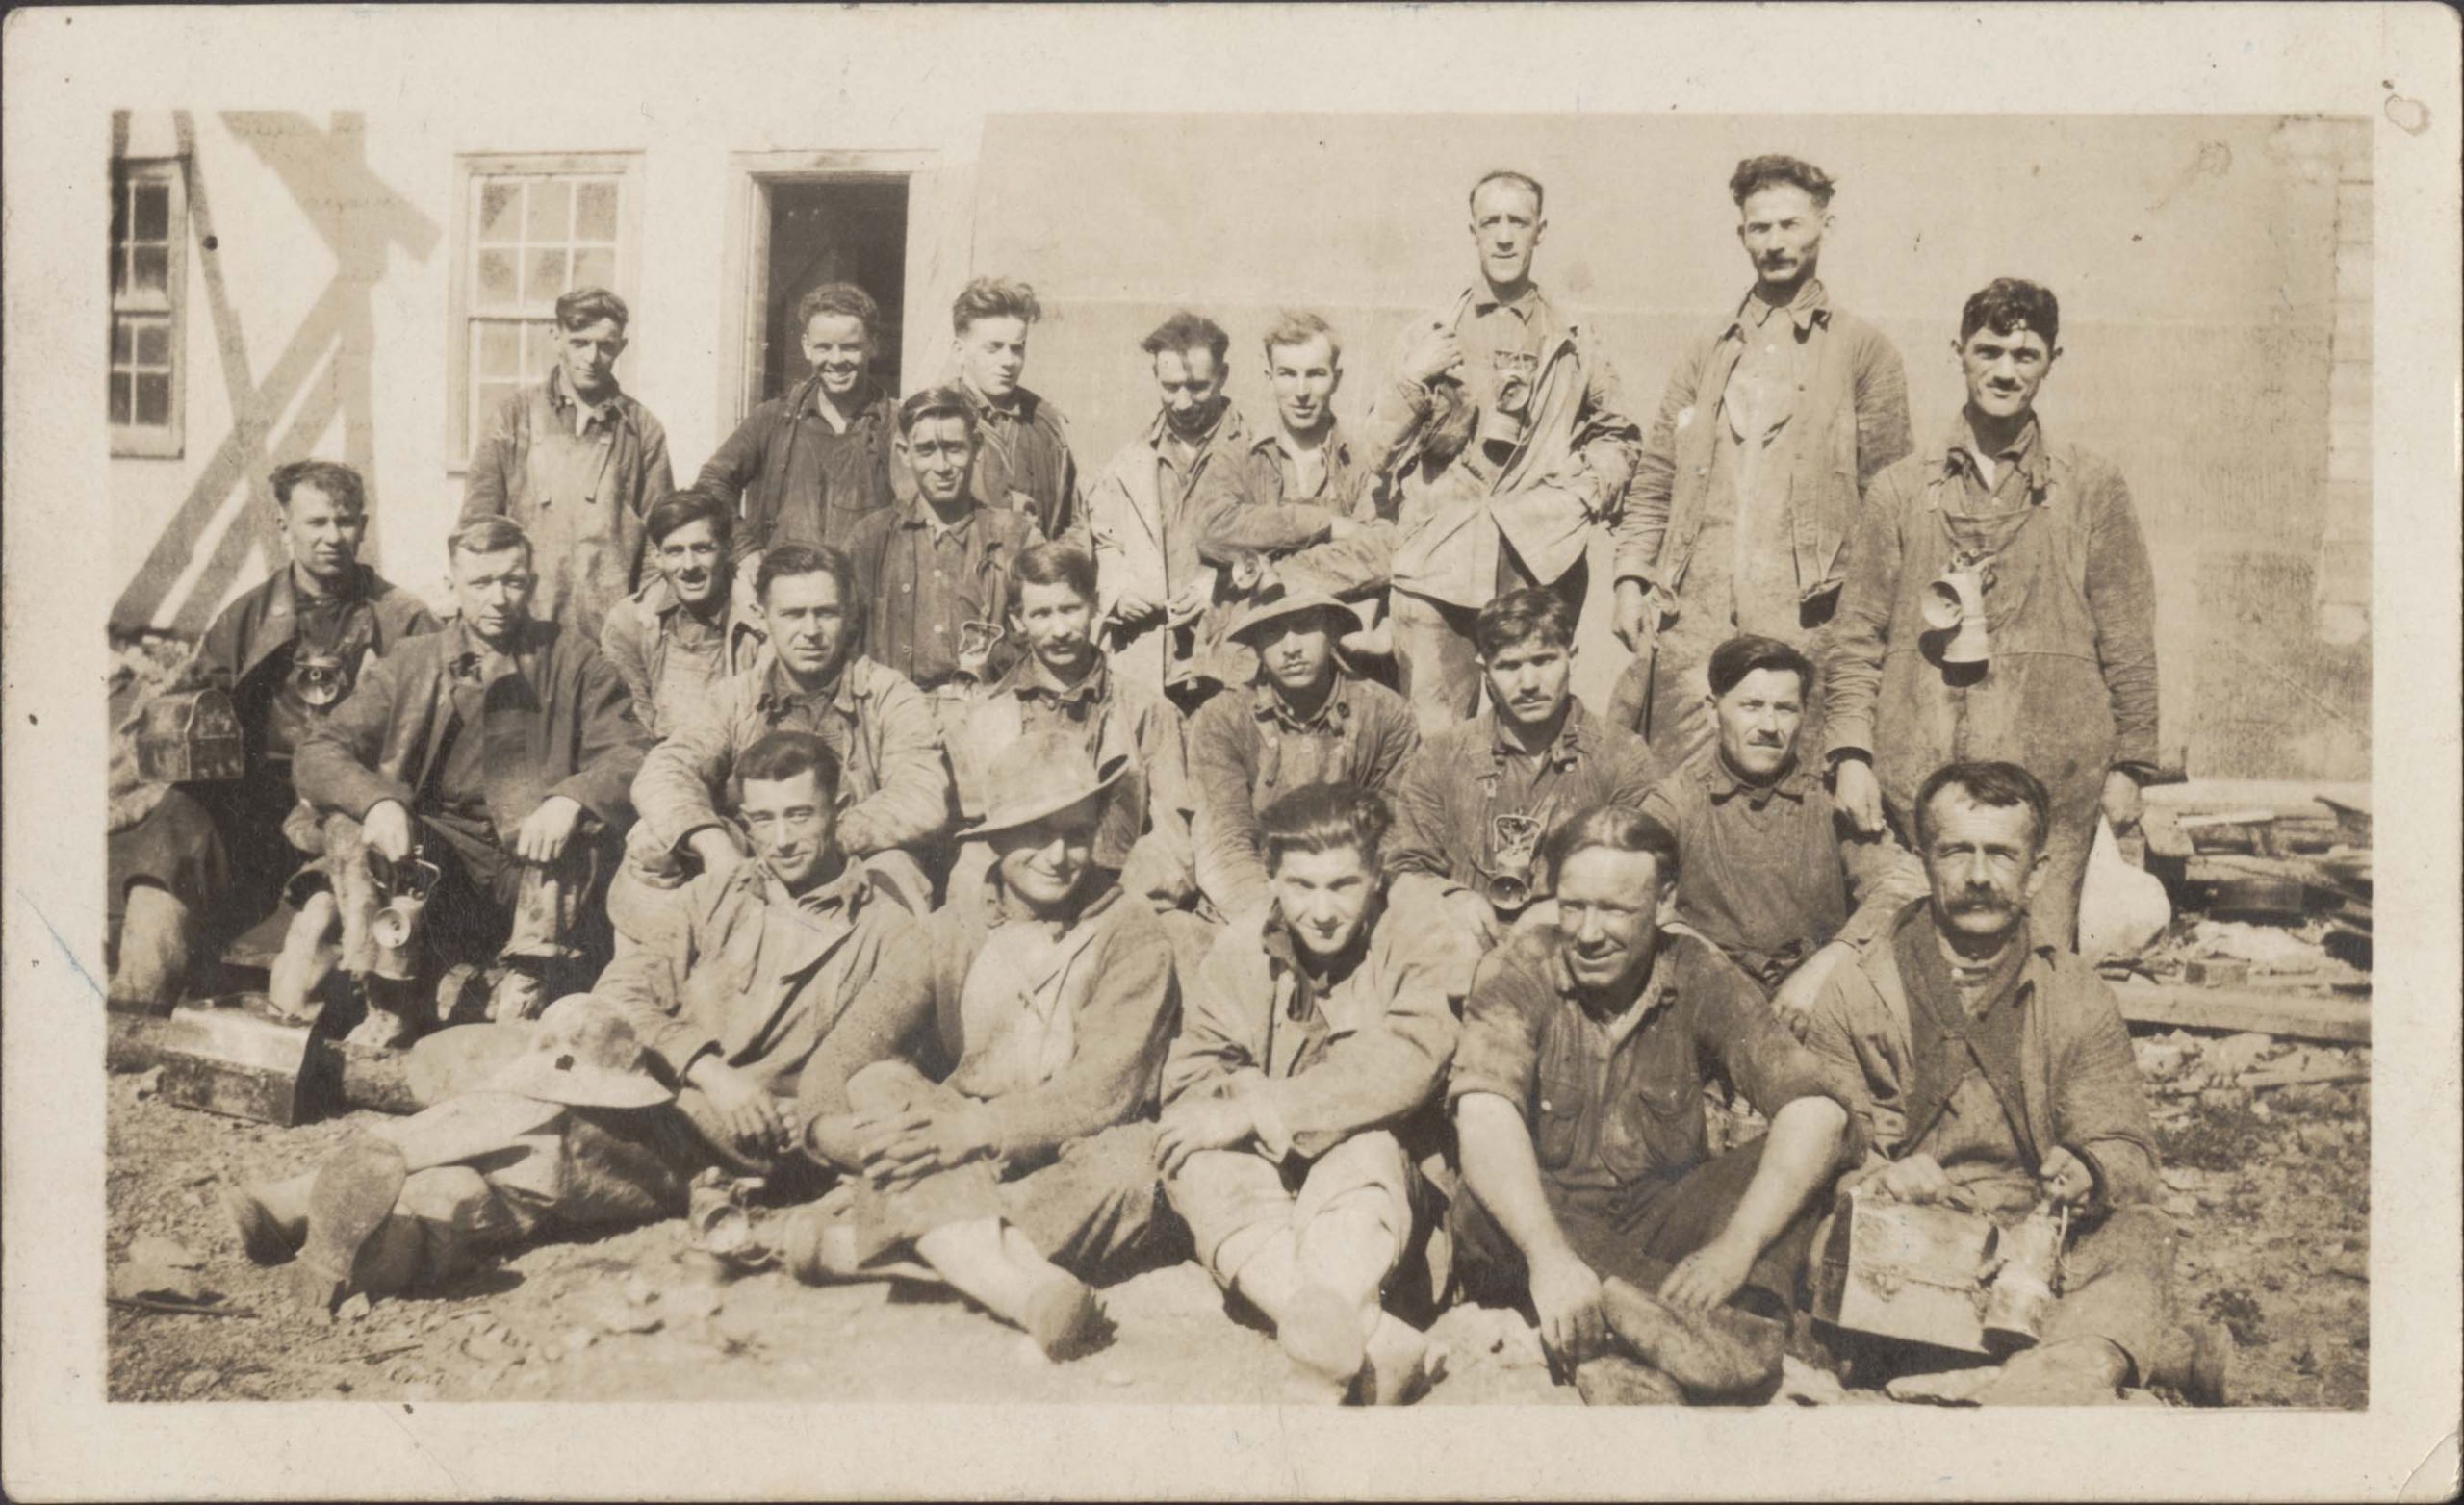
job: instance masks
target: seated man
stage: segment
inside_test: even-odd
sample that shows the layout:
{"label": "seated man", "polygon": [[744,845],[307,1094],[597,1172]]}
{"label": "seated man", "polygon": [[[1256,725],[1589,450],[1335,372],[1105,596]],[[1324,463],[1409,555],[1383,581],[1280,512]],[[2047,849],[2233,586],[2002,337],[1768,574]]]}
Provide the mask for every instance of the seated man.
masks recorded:
{"label": "seated man", "polygon": [[[1860,1151],[1839,1088],[1772,1012],[1754,983],[1704,941],[1659,928],[1660,906],[1679,865],[1674,836],[1648,817],[1610,805],[1574,815],[1551,836],[1548,867],[1556,880],[1554,926],[1516,935],[1484,961],[1472,988],[1450,1084],[1465,1190],[1450,1207],[1457,1280],[1472,1299],[1525,1304],[1536,1314],[1544,1348],[1590,1400],[1761,1400],[1774,1387],[1820,1195]],[[1709,1157],[1703,1087],[1716,1073],[1771,1119],[1764,1138]]]}
{"label": "seated man", "polygon": [[[354,696],[311,727],[295,765],[299,796],[326,816],[325,844],[342,920],[343,968],[361,982],[369,1010],[353,1037],[377,1047],[405,1043],[428,1014],[414,981],[442,960],[493,963],[492,1017],[531,1018],[568,978],[593,976],[604,955],[599,898],[633,812],[628,793],[647,742],[619,672],[582,636],[528,615],[534,578],[530,540],[509,519],[487,517],[462,526],[448,544],[458,617],[443,630],[398,643],[364,674]],[[403,879],[419,863],[434,865],[434,885],[417,925],[374,930],[386,901],[420,889]]]}
{"label": "seated man", "polygon": [[[892,957],[846,1022],[845,1063],[879,1058],[845,1079],[809,1068],[802,1091],[808,1154],[854,1179],[802,1217],[785,1241],[789,1268],[810,1283],[904,1275],[947,1283],[1003,1320],[1025,1329],[1051,1358],[1075,1357],[1104,1340],[1101,1305],[1083,1281],[1145,1249],[1158,1230],[1153,1105],[1178,1003],[1171,944],[1154,912],[1127,899],[1091,860],[1106,795],[1121,769],[1099,772],[1070,732],[1050,729],[1018,738],[989,767],[988,812],[966,833],[990,839],[999,858],[983,904],[944,907],[925,922],[920,939]],[[914,1059],[888,1059],[905,1045],[918,1050]]]}
{"label": "seated man", "polygon": [[753,668],[767,638],[746,601],[735,600],[730,545],[732,518],[726,505],[704,492],[678,492],[654,506],[644,521],[654,576],[633,596],[606,615],[600,647],[626,680],[639,717],[653,737],[662,737],[699,711],[719,680]]}
{"label": "seated man", "polygon": [[1274,897],[1270,908],[1235,924],[1219,941],[1196,977],[1168,1059],[1159,1146],[1168,1197],[1194,1233],[1199,1257],[1219,1283],[1269,1318],[1306,1386],[1386,1404],[1408,1403],[1426,1388],[1424,1339],[1380,1307],[1382,1288],[1401,1263],[1413,1230],[1418,1151],[1455,1039],[1457,1015],[1478,953],[1442,908],[1386,901],[1378,852],[1392,817],[1379,796],[1346,784],[1316,784],[1283,794],[1261,816]]}
{"label": "seated man", "polygon": [[168,692],[209,688],[230,694],[243,734],[244,772],[237,782],[174,786],[142,782],[137,769],[134,732],[115,701],[112,821],[108,844],[110,929],[116,952],[109,998],[149,1008],[174,1003],[192,965],[272,911],[306,855],[295,842],[293,759],[305,728],[349,696],[365,664],[407,637],[438,627],[424,604],[358,562],[368,516],[360,475],[346,466],[304,459],[280,466],[270,475],[277,523],[290,561],[220,612]]}
{"label": "seated man", "polygon": [[1869,1145],[1861,1167],[1842,1183],[1912,1202],[1963,1204],[2007,1225],[2048,1204],[2068,1211],[2079,1233],[2062,1259],[2064,1286],[2035,1346],[2019,1352],[1974,1398],[1981,1403],[2038,1404],[2113,1401],[2124,1385],[2170,1387],[2195,1402],[2221,1404],[2227,1348],[2211,1326],[2183,1322],[2173,1283],[2174,1232],[2159,1205],[2163,1190],[2147,1109],[2126,1027],[2107,984],[2057,937],[2036,935],[2029,911],[2052,866],[2045,850],[2049,799],[2041,782],[2014,763],[1960,761],[1938,769],[1920,785],[1913,809],[1931,897],[1896,916],[1886,939],[1828,975],[1808,1018],[1808,1044],[1850,1084],[1850,1105]]}
{"label": "seated man", "polygon": [[1252,686],[1212,698],[1189,723],[1189,761],[1196,797],[1194,826],[1197,885],[1218,920],[1235,919],[1265,907],[1270,890],[1257,811],[1281,794],[1312,783],[1345,782],[1391,796],[1421,741],[1409,707],[1399,695],[1352,674],[1336,656],[1336,642],[1360,625],[1351,608],[1322,593],[1277,589],[1267,593],[1239,618],[1228,636],[1256,651],[1262,666]]}
{"label": "seated man", "polygon": [[[1092,558],[1077,545],[1039,543],[1019,553],[1010,579],[1009,626],[1025,650],[1012,670],[977,696],[963,733],[947,744],[961,813],[971,821],[986,809],[985,762],[1024,734],[1052,728],[1074,734],[1099,768],[1126,758],[1130,766],[1112,794],[1092,862],[1120,874],[1124,891],[1162,909],[1176,908],[1194,893],[1182,718],[1168,700],[1115,675],[1091,639],[1098,594]],[[948,886],[953,902],[978,890],[992,860],[989,844],[971,841],[960,853]]]}
{"label": "seated man", "polygon": [[1836,808],[1818,773],[1799,759],[1799,732],[1815,675],[1804,652],[1781,640],[1747,634],[1723,642],[1709,656],[1707,703],[1715,740],[1652,791],[1642,809],[1677,834],[1681,854],[1676,916],[1772,991],[1773,1006],[1792,1026],[1801,1019],[1830,969],[1883,933],[1901,907],[1925,892],[1921,864],[1887,833],[1862,833]]}
{"label": "seated man", "polygon": [[742,818],[757,858],[690,887],[691,930],[675,954],[637,950],[603,974],[595,998],[562,999],[542,1016],[533,1052],[486,1084],[406,1119],[391,1121],[317,1171],[276,1184],[246,1183],[224,1196],[250,1257],[272,1263],[297,1253],[308,1300],[327,1304],[356,1289],[378,1295],[451,1278],[471,1256],[560,1232],[674,1215],[686,1210],[688,1183],[709,1169],[768,1177],[774,1189],[812,1182],[815,1166],[789,1148],[801,1139],[794,1109],[799,1078],[808,1068],[841,1081],[859,1064],[835,1060],[849,1046],[839,1024],[884,960],[912,943],[916,922],[873,891],[834,840],[836,760],[811,734],[787,730],[763,737],[742,758]]}
{"label": "seated man", "polygon": [[1476,718],[1430,738],[1411,765],[1396,801],[1399,828],[1387,858],[1396,891],[1449,905],[1485,951],[1548,892],[1548,875],[1535,867],[1540,840],[1565,814],[1604,804],[1639,809],[1656,773],[1653,755],[1639,738],[1592,715],[1571,692],[1575,620],[1569,604],[1553,592],[1526,588],[1502,595],[1480,609],[1473,627],[1489,704]]}
{"label": "seated man", "polygon": [[610,894],[610,916],[625,944],[673,948],[684,920],[677,890],[696,873],[725,874],[743,860],[743,847],[722,813],[736,759],[761,737],[779,728],[813,732],[839,757],[842,809],[836,828],[839,842],[917,914],[931,907],[932,884],[907,849],[937,840],[948,825],[948,784],[929,707],[911,683],[858,651],[864,605],[849,557],[834,548],[783,544],[765,552],[756,577],[756,594],[772,643],[769,656],[716,687],[702,714],[680,724],[644,758],[631,794],[641,815]]}

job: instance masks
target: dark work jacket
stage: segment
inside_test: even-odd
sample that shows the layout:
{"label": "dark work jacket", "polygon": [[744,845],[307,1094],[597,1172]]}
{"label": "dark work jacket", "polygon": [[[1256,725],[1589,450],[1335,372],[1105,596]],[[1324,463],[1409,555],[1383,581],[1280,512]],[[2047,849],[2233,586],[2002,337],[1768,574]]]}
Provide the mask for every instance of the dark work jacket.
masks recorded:
{"label": "dark work jacket", "polygon": [[891,464],[896,426],[894,402],[866,379],[852,395],[846,433],[834,432],[818,411],[816,373],[779,397],[759,404],[711,456],[699,472],[694,489],[739,505],[733,551],[739,559],[782,542],[843,545],[857,520],[892,502]]}

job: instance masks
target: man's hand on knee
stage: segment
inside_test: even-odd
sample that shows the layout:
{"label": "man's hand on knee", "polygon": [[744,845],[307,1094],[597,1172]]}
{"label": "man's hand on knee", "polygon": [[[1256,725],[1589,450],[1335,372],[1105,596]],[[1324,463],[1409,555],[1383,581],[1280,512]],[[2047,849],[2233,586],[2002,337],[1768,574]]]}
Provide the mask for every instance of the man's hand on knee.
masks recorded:
{"label": "man's hand on knee", "polygon": [[1544,1348],[1561,1372],[1567,1374],[1586,1359],[1603,1350],[1607,1330],[1602,1304],[1602,1286],[1596,1271],[1569,1249],[1529,1261],[1529,1286]]}
{"label": "man's hand on knee", "polygon": [[515,836],[515,854],[525,862],[544,866],[554,862],[562,855],[578,826],[583,811],[579,803],[567,796],[553,795],[543,801],[522,824]]}

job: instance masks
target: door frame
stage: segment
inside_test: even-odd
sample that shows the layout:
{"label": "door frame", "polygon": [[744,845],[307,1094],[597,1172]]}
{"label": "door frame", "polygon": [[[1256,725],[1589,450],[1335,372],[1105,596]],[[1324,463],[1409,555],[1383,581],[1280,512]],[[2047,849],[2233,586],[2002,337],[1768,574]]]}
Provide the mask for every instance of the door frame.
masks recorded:
{"label": "door frame", "polygon": [[758,403],[761,358],[755,346],[765,339],[772,185],[782,182],[903,180],[911,182],[909,235],[913,236],[912,180],[938,163],[941,153],[934,149],[830,150],[740,151],[729,153],[730,187],[724,252],[717,434],[723,441]]}

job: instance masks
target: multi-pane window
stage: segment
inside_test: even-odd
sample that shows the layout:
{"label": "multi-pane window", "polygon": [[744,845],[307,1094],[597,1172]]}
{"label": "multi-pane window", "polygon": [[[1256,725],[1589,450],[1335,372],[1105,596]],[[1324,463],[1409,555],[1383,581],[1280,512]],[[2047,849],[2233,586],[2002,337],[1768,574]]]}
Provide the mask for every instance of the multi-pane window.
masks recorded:
{"label": "multi-pane window", "polygon": [[630,199],[636,191],[629,159],[465,159],[468,171],[454,371],[457,379],[455,453],[457,465],[498,406],[522,386],[544,378],[552,363],[553,307],[557,296],[577,287],[598,286],[630,296],[635,219]]}
{"label": "multi-pane window", "polygon": [[110,247],[111,312],[108,409],[115,454],[175,456],[181,451],[183,411],[180,362],[186,213],[184,166],[177,158],[146,161],[123,160],[114,164]]}

